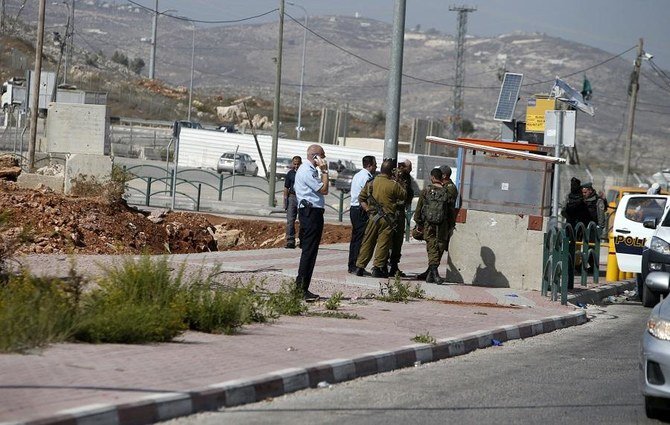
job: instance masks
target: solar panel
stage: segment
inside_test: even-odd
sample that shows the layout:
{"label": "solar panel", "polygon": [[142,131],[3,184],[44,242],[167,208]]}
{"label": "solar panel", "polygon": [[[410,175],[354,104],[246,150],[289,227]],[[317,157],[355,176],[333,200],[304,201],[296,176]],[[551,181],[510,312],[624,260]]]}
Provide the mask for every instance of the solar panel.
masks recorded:
{"label": "solar panel", "polygon": [[513,116],[519,93],[523,77],[523,74],[513,73],[505,73],[494,116],[494,120],[509,122],[513,120]]}

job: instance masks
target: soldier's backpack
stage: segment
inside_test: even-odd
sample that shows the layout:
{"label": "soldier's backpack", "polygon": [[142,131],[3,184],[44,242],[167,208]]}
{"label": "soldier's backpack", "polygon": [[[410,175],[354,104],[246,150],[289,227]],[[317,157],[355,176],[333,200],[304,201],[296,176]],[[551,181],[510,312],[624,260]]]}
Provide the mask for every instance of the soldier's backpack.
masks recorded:
{"label": "soldier's backpack", "polygon": [[430,187],[427,191],[424,205],[422,210],[422,214],[425,221],[430,224],[441,224],[445,218],[446,203],[448,199],[448,193],[444,188],[436,187]]}

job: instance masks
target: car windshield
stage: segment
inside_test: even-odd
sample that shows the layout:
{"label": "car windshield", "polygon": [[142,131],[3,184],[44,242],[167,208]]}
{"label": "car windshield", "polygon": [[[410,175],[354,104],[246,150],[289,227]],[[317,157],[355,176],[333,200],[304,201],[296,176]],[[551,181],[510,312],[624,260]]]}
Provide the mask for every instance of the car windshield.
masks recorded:
{"label": "car windshield", "polygon": [[287,158],[277,158],[277,164],[284,165],[286,165],[291,164],[292,160],[293,159]]}
{"label": "car windshield", "polygon": [[664,210],[667,198],[634,197],[629,200],[626,206],[625,215],[626,219],[634,221],[642,224],[645,220],[652,219],[660,220]]}

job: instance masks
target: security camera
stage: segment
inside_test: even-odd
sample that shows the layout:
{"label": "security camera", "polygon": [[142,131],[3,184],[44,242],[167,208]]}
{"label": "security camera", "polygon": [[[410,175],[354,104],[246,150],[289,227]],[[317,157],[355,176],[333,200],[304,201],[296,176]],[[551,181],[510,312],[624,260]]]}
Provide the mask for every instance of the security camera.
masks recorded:
{"label": "security camera", "polygon": [[647,52],[644,52],[643,57],[646,60],[651,60],[654,56],[654,55]]}

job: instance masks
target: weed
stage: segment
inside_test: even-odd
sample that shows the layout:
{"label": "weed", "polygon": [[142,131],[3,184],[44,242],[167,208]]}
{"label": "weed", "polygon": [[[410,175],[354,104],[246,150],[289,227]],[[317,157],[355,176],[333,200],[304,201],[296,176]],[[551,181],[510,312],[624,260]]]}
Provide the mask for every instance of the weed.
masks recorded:
{"label": "weed", "polygon": [[341,303],[343,297],[343,293],[341,291],[335,292],[337,293],[332,294],[330,298],[325,302],[325,308],[328,310],[337,310],[339,307]]}
{"label": "weed", "polygon": [[319,312],[309,311],[304,314],[307,316],[318,317],[322,317],[342,319],[352,319],[361,320],[363,318],[354,313],[349,313],[338,311],[323,311]]}
{"label": "weed", "polygon": [[182,282],[184,268],[180,269],[174,278],[165,258],[154,262],[146,254],[137,261],[128,258],[119,266],[104,269],[105,274],[100,282],[100,287],[87,295],[83,301],[81,320],[77,323],[75,337],[79,340],[90,342],[136,343],[169,341],[186,329],[186,304]]}
{"label": "weed", "polygon": [[[280,290],[275,293],[268,293],[263,297],[259,296],[256,300],[257,304],[255,321],[258,321],[258,315],[275,318],[281,315],[297,316],[302,314],[307,311],[307,307],[303,300],[303,293],[296,287],[295,283],[289,280],[285,280],[282,284]],[[262,285],[257,288],[263,290]]]}
{"label": "weed", "polygon": [[436,343],[436,339],[427,332],[424,334],[417,334],[415,337],[411,338],[412,341],[417,343],[434,344]]}
{"label": "weed", "polygon": [[98,180],[95,176],[79,175],[71,180],[72,187],[71,192],[72,196],[85,197],[100,197],[108,203],[113,205],[123,201],[127,187],[127,182],[133,178],[132,173],[127,172],[121,167],[113,165],[110,177],[107,179]]}
{"label": "weed", "polygon": [[217,288],[209,280],[192,284],[186,292],[187,322],[190,329],[203,332],[233,334],[244,324],[249,322],[251,316],[253,293],[251,286],[240,286],[229,289]]}
{"label": "weed", "polygon": [[24,271],[21,275],[9,276],[5,284],[0,285],[0,346],[0,351],[15,352],[20,352],[33,347],[43,346],[52,342],[64,341],[71,336],[77,307],[73,298],[64,286],[62,281],[56,279],[35,277]]}
{"label": "weed", "polygon": [[379,300],[390,302],[402,302],[407,303],[410,298],[421,299],[425,297],[425,292],[418,283],[414,286],[409,283],[403,282],[398,276],[391,282],[380,283],[380,295]]}

